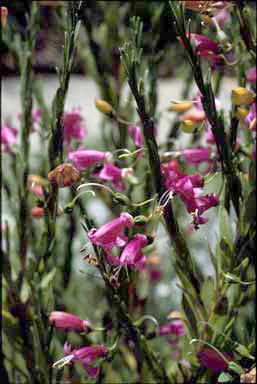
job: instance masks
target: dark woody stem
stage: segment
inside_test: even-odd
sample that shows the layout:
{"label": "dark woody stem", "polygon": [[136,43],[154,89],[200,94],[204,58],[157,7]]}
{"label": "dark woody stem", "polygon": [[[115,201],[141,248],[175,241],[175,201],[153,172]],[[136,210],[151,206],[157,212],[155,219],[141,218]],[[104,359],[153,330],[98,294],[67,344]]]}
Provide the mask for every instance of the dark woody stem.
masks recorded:
{"label": "dark woody stem", "polygon": [[185,48],[188,59],[192,69],[195,80],[201,94],[201,98],[202,104],[213,133],[221,163],[222,171],[226,181],[225,206],[228,211],[230,207],[230,199],[233,203],[238,216],[239,214],[239,210],[241,194],[241,183],[236,173],[236,170],[233,161],[233,156],[228,137],[226,133],[222,116],[218,115],[216,108],[214,95],[210,79],[208,78],[204,81],[200,63],[199,57],[195,55],[189,39],[186,32],[185,22],[183,12],[184,11],[178,8],[177,4],[170,2],[171,13],[176,23],[176,30]]}

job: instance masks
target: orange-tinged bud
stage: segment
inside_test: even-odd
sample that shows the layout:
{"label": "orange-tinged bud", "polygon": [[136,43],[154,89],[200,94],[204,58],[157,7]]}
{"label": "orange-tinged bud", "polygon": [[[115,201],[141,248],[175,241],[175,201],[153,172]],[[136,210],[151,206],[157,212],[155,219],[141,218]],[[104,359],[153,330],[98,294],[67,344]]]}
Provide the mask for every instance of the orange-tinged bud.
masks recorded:
{"label": "orange-tinged bud", "polygon": [[34,218],[42,218],[44,215],[44,208],[42,207],[37,206],[33,208],[32,207],[31,214]]}
{"label": "orange-tinged bud", "polygon": [[7,23],[8,9],[5,7],[1,7],[1,24],[3,28],[5,28]]}
{"label": "orange-tinged bud", "polygon": [[252,103],[254,99],[254,93],[249,90],[243,87],[236,87],[236,88],[232,90],[231,96],[232,104],[237,105],[248,105]]}
{"label": "orange-tinged bud", "polygon": [[250,113],[249,112],[248,110],[244,108],[238,107],[236,111],[235,115],[242,124],[246,124],[245,121],[246,116]]}
{"label": "orange-tinged bud", "polygon": [[69,163],[65,163],[58,166],[50,172],[48,174],[48,180],[49,180],[51,184],[56,185],[61,188],[65,187],[70,186],[75,183],[79,179],[80,175],[79,171],[73,166]]}
{"label": "orange-tinged bud", "polygon": [[104,100],[98,99],[95,100],[95,105],[98,110],[102,113],[106,115],[113,116],[115,114],[113,108],[109,103]]}
{"label": "orange-tinged bud", "polygon": [[194,130],[195,126],[193,121],[189,120],[185,120],[181,122],[180,126],[181,130],[185,133],[192,133]]}
{"label": "orange-tinged bud", "polygon": [[147,264],[151,266],[159,266],[161,262],[161,260],[159,256],[157,255],[150,255],[147,259]]}
{"label": "orange-tinged bud", "polygon": [[246,373],[244,371],[244,373],[240,375],[240,383],[256,383],[256,367],[254,367],[254,368],[250,370],[250,371]]}
{"label": "orange-tinged bud", "polygon": [[189,100],[189,101],[186,100],[184,101],[174,103],[169,107],[169,111],[176,112],[186,112],[193,107],[193,102]]}

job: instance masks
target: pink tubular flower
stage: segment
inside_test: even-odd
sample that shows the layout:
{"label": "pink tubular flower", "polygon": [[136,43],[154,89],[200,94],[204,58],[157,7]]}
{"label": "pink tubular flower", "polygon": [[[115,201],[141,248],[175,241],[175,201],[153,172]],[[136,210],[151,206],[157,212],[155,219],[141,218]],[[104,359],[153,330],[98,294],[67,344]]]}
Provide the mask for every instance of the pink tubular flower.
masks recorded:
{"label": "pink tubular flower", "polygon": [[10,147],[15,143],[17,134],[18,133],[16,129],[12,128],[9,124],[5,123],[1,128],[1,151],[3,152],[12,153],[11,149]]}
{"label": "pink tubular flower", "polygon": [[220,56],[221,51],[220,46],[218,43],[202,35],[195,33],[193,33],[189,36],[191,37],[191,41],[195,49],[195,54],[210,61],[215,64],[218,63],[222,62],[223,60]]}
{"label": "pink tubular flower", "polygon": [[129,133],[136,146],[136,147],[141,148],[142,146],[143,140],[141,132],[140,127],[136,125],[130,125],[128,129],[129,129]]}
{"label": "pink tubular flower", "polygon": [[100,367],[92,367],[91,365],[99,358],[103,358],[107,356],[108,350],[107,346],[101,345],[94,345],[72,350],[71,346],[66,342],[64,346],[64,351],[65,357],[60,360],[53,365],[56,366],[61,365],[61,367],[67,364],[71,364],[75,361],[81,362],[88,375],[93,378],[95,378],[99,375],[100,371]]}
{"label": "pink tubular flower", "polygon": [[226,9],[224,9],[222,10],[215,15],[214,18],[216,20],[220,27],[222,27],[231,19],[231,15],[229,11]]}
{"label": "pink tubular flower", "polygon": [[186,334],[184,326],[182,320],[175,320],[171,322],[160,327],[159,330],[159,335],[162,336],[172,334],[176,336],[183,336]]}
{"label": "pink tubular flower", "polygon": [[134,266],[138,270],[144,269],[146,261],[146,257],[141,253],[142,248],[146,246],[148,242],[147,238],[145,235],[141,234],[136,234],[132,239],[128,241],[121,254],[120,259],[120,264],[125,265]]}
{"label": "pink tubular flower", "polygon": [[84,170],[89,167],[94,165],[97,163],[103,162],[109,159],[110,155],[110,153],[108,152],[104,152],[95,150],[91,150],[82,148],[75,151],[73,151],[69,152],[68,157],[73,163],[78,170]]}
{"label": "pink tubular flower", "polygon": [[134,223],[133,217],[129,214],[125,212],[120,214],[120,217],[110,221],[105,224],[98,229],[92,228],[88,233],[88,237],[91,242],[96,245],[101,246],[105,250],[107,254],[110,254],[111,249],[115,246],[122,247],[126,244],[127,238],[124,233],[125,228],[131,227]]}
{"label": "pink tubular flower", "polygon": [[85,130],[84,123],[83,125],[84,120],[78,108],[76,111],[75,109],[70,112],[65,112],[63,116],[64,134],[64,139],[66,143],[69,143],[72,139],[81,140],[85,137]]}
{"label": "pink tubular flower", "polygon": [[228,367],[228,363],[224,360],[226,359],[228,361],[232,361],[232,359],[228,354],[224,353],[221,354],[224,355],[225,359],[223,359],[221,355],[213,349],[211,348],[203,348],[202,350],[197,353],[197,355],[201,363],[201,365],[211,370],[212,373],[215,374],[224,371],[226,371]]}
{"label": "pink tubular flower", "polygon": [[121,169],[113,164],[109,163],[106,163],[100,171],[95,173],[96,176],[101,179],[104,180],[112,182],[117,191],[123,191],[124,189],[123,179],[132,174],[132,169],[128,168],[125,168]]}
{"label": "pink tubular flower", "polygon": [[246,123],[250,130],[252,130],[256,129],[256,102],[254,101],[251,105],[251,107],[249,112],[245,119],[245,123]]}
{"label": "pink tubular flower", "polygon": [[211,160],[210,155],[211,157],[211,152],[209,148],[198,147],[198,148],[187,149],[181,150],[181,153],[185,159],[188,164],[198,164],[204,162],[210,162]]}
{"label": "pink tubular flower", "polygon": [[256,67],[253,67],[249,68],[246,72],[246,80],[249,82],[256,82],[257,76],[257,69]]}
{"label": "pink tubular flower", "polygon": [[72,314],[66,312],[58,311],[54,311],[50,313],[49,318],[49,324],[61,329],[68,330],[76,330],[81,332],[86,331],[90,331],[89,321],[83,320],[76,316]]}

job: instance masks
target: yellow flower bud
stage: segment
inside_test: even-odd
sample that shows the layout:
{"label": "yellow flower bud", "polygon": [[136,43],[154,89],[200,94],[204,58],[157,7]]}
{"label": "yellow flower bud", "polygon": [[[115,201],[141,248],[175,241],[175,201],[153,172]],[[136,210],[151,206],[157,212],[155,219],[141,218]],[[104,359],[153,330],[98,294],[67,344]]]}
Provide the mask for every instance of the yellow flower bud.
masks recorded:
{"label": "yellow flower bud", "polygon": [[106,115],[113,116],[115,114],[113,108],[109,103],[104,100],[98,99],[95,100],[95,105],[98,110],[102,113]]}
{"label": "yellow flower bud", "polygon": [[185,120],[181,122],[180,126],[181,130],[185,133],[192,133],[194,130],[195,126],[193,121],[189,120]]}
{"label": "yellow flower bud", "polygon": [[79,179],[80,175],[79,171],[73,166],[69,163],[65,163],[58,166],[54,169],[48,173],[48,180],[49,180],[51,184],[56,185],[61,188],[65,187],[70,186]]}
{"label": "yellow flower bud", "polygon": [[189,100],[189,101],[186,100],[184,101],[174,103],[169,107],[169,111],[176,112],[185,112],[192,108],[193,106],[193,102]]}
{"label": "yellow flower bud", "polygon": [[254,99],[254,94],[249,90],[243,87],[236,87],[236,88],[232,90],[231,96],[232,102],[235,105],[247,105],[252,103]]}
{"label": "yellow flower bud", "polygon": [[167,317],[169,319],[183,319],[183,317],[179,311],[172,311],[172,313],[171,311]]}
{"label": "yellow flower bud", "polygon": [[235,115],[239,121],[243,124],[245,124],[245,119],[249,112],[248,110],[244,108],[238,107],[236,111]]}
{"label": "yellow flower bud", "polygon": [[1,24],[3,28],[5,28],[7,23],[8,9],[5,7],[1,7]]}

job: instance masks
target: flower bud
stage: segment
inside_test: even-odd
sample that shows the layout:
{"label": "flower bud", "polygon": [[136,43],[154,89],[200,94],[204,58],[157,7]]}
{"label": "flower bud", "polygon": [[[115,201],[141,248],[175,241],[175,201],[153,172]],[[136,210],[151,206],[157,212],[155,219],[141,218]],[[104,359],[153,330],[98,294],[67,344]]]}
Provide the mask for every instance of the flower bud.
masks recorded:
{"label": "flower bud", "polygon": [[61,188],[65,187],[70,186],[79,179],[80,176],[79,172],[75,167],[68,163],[65,163],[58,166],[50,172],[48,174],[48,180],[49,180],[51,184],[56,185]]}
{"label": "flower bud", "polygon": [[181,130],[185,133],[192,133],[194,130],[195,126],[193,121],[189,120],[185,120],[181,122],[180,126]]}
{"label": "flower bud", "polygon": [[113,107],[109,103],[104,100],[98,99],[95,100],[95,105],[98,110],[102,113],[111,117],[113,117],[115,114],[115,110],[114,112]]}
{"label": "flower bud", "polygon": [[186,112],[193,107],[193,102],[189,100],[184,100],[186,101],[177,102],[173,103],[168,109],[173,112]]}
{"label": "flower bud", "polygon": [[5,28],[7,23],[8,9],[5,7],[1,7],[1,24],[2,28]]}
{"label": "flower bud", "polygon": [[44,207],[40,206],[35,206],[37,207],[32,208],[31,213],[31,215],[35,218],[42,218],[44,215]]}
{"label": "flower bud", "polygon": [[243,124],[245,124],[245,119],[249,112],[248,110],[244,108],[238,107],[236,111],[235,115],[239,121]]}
{"label": "flower bud", "polygon": [[237,105],[248,105],[252,103],[254,99],[254,94],[249,90],[243,87],[235,87],[237,88],[233,89],[231,94],[232,104]]}

